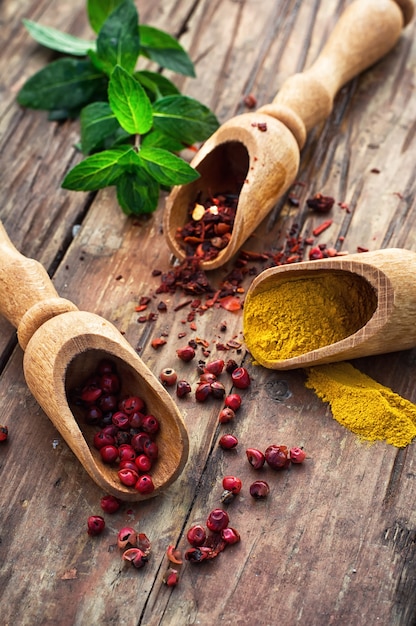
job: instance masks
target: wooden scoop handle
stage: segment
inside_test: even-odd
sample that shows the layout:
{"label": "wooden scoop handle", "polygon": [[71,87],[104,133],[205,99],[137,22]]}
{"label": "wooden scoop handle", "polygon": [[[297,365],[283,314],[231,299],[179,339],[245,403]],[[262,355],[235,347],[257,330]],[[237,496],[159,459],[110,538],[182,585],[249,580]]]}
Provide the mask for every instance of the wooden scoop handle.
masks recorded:
{"label": "wooden scoop handle", "polygon": [[344,11],[317,59],[309,69],[302,73],[295,74],[284,83],[272,103],[260,108],[259,112],[265,113],[279,119],[291,130],[301,149],[305,142],[307,132],[314,126],[328,117],[333,107],[333,100],[338,90],[346,83],[380,59],[392,49],[400,36],[403,27],[409,22],[413,15],[414,5],[411,0],[356,0]]}
{"label": "wooden scoop handle", "polygon": [[46,321],[52,317],[64,312],[77,310],[76,306],[69,301],[59,297],[44,267],[37,261],[23,256],[14,246],[10,240],[1,222],[0,223],[0,313],[10,321],[18,330],[19,343],[24,350],[28,342],[35,331]]}

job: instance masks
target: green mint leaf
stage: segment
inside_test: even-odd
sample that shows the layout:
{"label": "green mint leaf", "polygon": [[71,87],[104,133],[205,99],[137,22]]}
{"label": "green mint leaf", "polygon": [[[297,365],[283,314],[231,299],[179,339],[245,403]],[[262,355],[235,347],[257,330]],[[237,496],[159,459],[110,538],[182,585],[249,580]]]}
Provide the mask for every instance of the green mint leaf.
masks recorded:
{"label": "green mint leaf", "polygon": [[63,189],[82,191],[91,191],[114,185],[117,180],[123,172],[123,168],[119,164],[120,159],[132,148],[125,146],[116,149],[104,151],[90,156],[85,159],[68,172],[62,184]]}
{"label": "green mint leaf", "polygon": [[162,148],[171,152],[179,152],[185,148],[185,145],[181,142],[157,130],[154,129],[142,137],[141,142],[141,146],[144,147]]}
{"label": "green mint leaf", "polygon": [[109,102],[112,109],[121,126],[130,134],[144,134],[149,131],[152,126],[153,121],[152,106],[149,99],[140,83],[120,66],[116,66],[111,76],[108,91]]}
{"label": "green mint leaf", "polygon": [[59,109],[76,109],[83,106],[96,99],[105,99],[106,95],[107,81],[106,77],[95,69],[90,60],[82,60],[65,57],[51,63],[28,79],[19,92],[17,98],[18,102],[23,106],[38,109],[52,110]]}
{"label": "green mint leaf", "polygon": [[169,95],[180,95],[180,92],[176,86],[168,79],[160,73],[144,70],[135,72],[134,76],[144,88],[149,98],[153,102],[162,97]]}
{"label": "green mint leaf", "polygon": [[199,178],[199,173],[186,162],[177,156],[163,149],[157,148],[150,148],[142,147],[139,153],[140,158],[146,171],[162,185],[167,186],[186,184],[191,182]]}
{"label": "green mint leaf", "polygon": [[95,41],[84,40],[79,38],[62,32],[54,28],[42,25],[28,19],[23,19],[23,23],[30,34],[38,43],[48,48],[59,52],[76,56],[86,56],[90,49],[95,49]]}
{"label": "green mint leaf", "polygon": [[168,96],[156,101],[153,105],[153,122],[154,128],[176,139],[186,145],[191,145],[196,142],[205,140],[218,128],[219,124],[217,119],[213,113],[205,106],[199,102],[191,98],[184,96]]}
{"label": "green mint leaf", "polygon": [[109,16],[124,0],[87,0],[87,13],[89,22],[93,30],[98,33],[106,20]]}
{"label": "green mint leaf", "polygon": [[186,76],[195,77],[195,70],[192,62],[188,55],[178,41],[169,34],[154,27],[146,25],[139,26],[141,48],[140,53],[165,68]]}
{"label": "green mint leaf", "polygon": [[111,74],[116,65],[123,67],[129,73],[133,73],[140,51],[140,39],[138,27],[138,15],[137,10],[132,0],[124,0],[110,15],[104,23],[98,35],[97,42],[97,56],[106,68],[107,73]]}
{"label": "green mint leaf", "polygon": [[95,102],[83,108],[80,117],[81,139],[81,149],[84,154],[88,154],[94,151],[108,149],[115,145],[121,141],[126,141],[130,135],[121,128],[117,120],[108,103],[104,102]]}
{"label": "green mint leaf", "polygon": [[154,212],[158,204],[160,187],[157,181],[142,168],[137,168],[133,171],[128,171],[123,173],[121,177],[117,180],[117,199],[124,213],[128,215],[137,215],[148,214]]}

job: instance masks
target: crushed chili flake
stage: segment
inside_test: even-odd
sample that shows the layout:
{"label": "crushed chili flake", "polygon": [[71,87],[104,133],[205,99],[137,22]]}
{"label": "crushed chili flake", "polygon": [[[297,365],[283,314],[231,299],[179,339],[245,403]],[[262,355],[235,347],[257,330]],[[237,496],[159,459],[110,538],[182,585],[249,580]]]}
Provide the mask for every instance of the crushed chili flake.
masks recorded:
{"label": "crushed chili flake", "polygon": [[190,325],[190,329],[194,331],[198,330],[197,329],[196,323],[195,322],[191,322]]}
{"label": "crushed chili flake", "polygon": [[167,306],[165,302],[161,301],[160,301],[157,306],[158,311],[164,312],[167,311]]}
{"label": "crushed chili flake", "polygon": [[218,194],[213,197],[209,197],[204,200],[198,199],[190,204],[188,208],[188,222],[183,226],[177,229],[176,236],[187,257],[193,257],[206,261],[216,258],[221,250],[228,245],[234,223],[238,200],[238,194]]}
{"label": "crushed chili flake", "polygon": [[331,210],[335,202],[334,198],[329,196],[325,196],[321,193],[317,193],[312,197],[307,199],[306,202],[308,207],[315,211],[323,213],[328,212]]}
{"label": "crushed chili flake", "polygon": [[166,339],[162,338],[154,338],[151,342],[151,346],[155,349],[157,349],[166,344]]}
{"label": "crushed chili flake", "polygon": [[236,296],[229,295],[219,300],[220,306],[226,310],[233,312],[241,309],[241,302],[239,298],[235,297]]}
{"label": "crushed chili flake", "polygon": [[330,219],[325,221],[318,226],[312,231],[314,236],[318,236],[332,225],[333,221],[334,220]]}
{"label": "crushed chili flake", "polygon": [[135,307],[135,312],[141,312],[147,309],[147,304],[143,304]]}
{"label": "crushed chili flake", "polygon": [[364,252],[368,252],[369,250],[368,248],[360,246],[357,246],[357,252],[361,253]]}

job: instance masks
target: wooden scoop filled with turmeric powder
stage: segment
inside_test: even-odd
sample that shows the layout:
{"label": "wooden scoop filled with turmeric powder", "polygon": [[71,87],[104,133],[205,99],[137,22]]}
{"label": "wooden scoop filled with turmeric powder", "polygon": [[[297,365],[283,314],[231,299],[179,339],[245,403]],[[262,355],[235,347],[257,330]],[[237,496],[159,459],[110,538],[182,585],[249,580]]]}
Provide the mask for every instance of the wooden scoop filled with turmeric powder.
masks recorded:
{"label": "wooden scoop filled with turmeric powder", "polygon": [[340,361],[416,347],[416,252],[402,249],[385,249],[376,251],[276,267],[264,271],[254,280],[247,293],[244,308],[244,335],[247,346],[256,361],[267,368],[284,370]]}

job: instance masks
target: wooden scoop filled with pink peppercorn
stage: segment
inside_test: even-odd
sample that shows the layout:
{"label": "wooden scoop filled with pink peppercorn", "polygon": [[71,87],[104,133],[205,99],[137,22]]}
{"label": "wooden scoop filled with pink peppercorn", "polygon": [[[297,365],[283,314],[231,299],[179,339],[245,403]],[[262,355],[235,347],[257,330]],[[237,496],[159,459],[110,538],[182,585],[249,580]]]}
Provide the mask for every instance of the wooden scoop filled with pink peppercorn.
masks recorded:
{"label": "wooden scoop filled with pink peppercorn", "polygon": [[[164,230],[168,245],[179,260],[196,255],[205,271],[222,266],[233,256],[292,184],[297,174],[301,150],[305,142],[308,131],[328,117],[331,112],[335,95],[344,84],[380,59],[391,50],[399,38],[403,27],[412,19],[414,8],[412,0],[355,0],[343,13],[315,63],[305,72],[296,74],[285,82],[272,103],[261,107],[258,111],[239,115],[226,122],[206,141],[191,163],[200,173],[200,178],[190,184],[174,187],[167,201],[164,220]],[[229,217],[233,200],[238,197],[232,221]]]}
{"label": "wooden scoop filled with pink peppercorn", "polygon": [[[0,312],[16,327],[19,343],[24,351],[24,373],[29,389],[93,480],[106,492],[126,501],[140,500],[157,495],[178,478],[187,460],[189,447],[187,431],[176,405],[163,386],[150,371],[117,329],[106,320],[94,314],[80,311],[72,302],[59,297],[46,271],[39,262],[25,257],[15,250],[0,221]],[[120,402],[127,398],[141,398],[141,409],[146,406],[147,426],[151,425],[154,416],[158,423],[157,442],[158,454],[151,470],[152,489],[144,488],[138,490],[121,482],[118,473],[119,467],[104,461],[100,451],[94,444],[94,437],[98,430],[91,419],[86,418],[86,412],[94,399],[87,392],[97,393],[97,384],[91,382],[106,362],[117,371]],[[76,400],[83,395],[84,405]],[[111,384],[108,379],[101,387]],[[109,373],[103,368],[102,375]]]}

